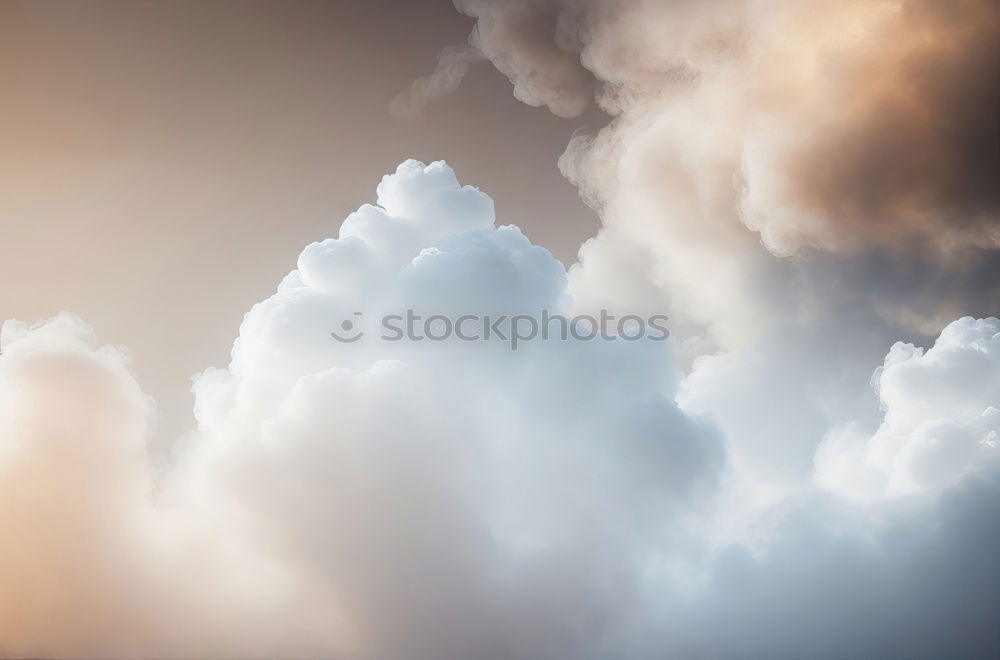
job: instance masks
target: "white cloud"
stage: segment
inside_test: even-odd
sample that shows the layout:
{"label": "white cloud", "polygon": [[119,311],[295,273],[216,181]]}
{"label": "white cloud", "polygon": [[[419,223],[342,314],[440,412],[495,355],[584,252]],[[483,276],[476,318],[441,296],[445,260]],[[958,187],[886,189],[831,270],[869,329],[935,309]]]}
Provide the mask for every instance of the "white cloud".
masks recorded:
{"label": "white cloud", "polygon": [[505,343],[392,343],[379,340],[374,327],[355,345],[332,341],[328,331],[359,310],[364,321],[405,306],[425,314],[568,312],[565,270],[547,251],[531,244],[514,226],[493,227],[492,202],[479,190],[459,186],[447,165],[407,162],[379,185],[379,207],[364,207],[345,222],[339,237],[306,247],[294,272],[274,296],[254,308],[243,323],[229,372],[210,372],[195,384],[203,443],[213,455],[210,474],[223,473],[235,496],[268,532],[270,551],[292,555],[345,615],[366,657],[537,657],[585,654],[606,627],[627,619],[644,563],[673,543],[678,516],[690,513],[693,493],[713,480],[719,459],[718,436],[709,426],[680,412],[672,400],[679,381],[665,343],[533,342],[512,353]]}
{"label": "white cloud", "polygon": [[817,469],[822,482],[849,495],[886,494],[905,494],[946,487],[971,471],[995,472],[1000,455],[1000,405],[1000,321],[994,318],[976,320],[968,317],[953,322],[943,331],[933,347],[925,351],[910,344],[898,343],[891,349],[872,381],[881,398],[885,414],[884,424],[868,439],[855,425],[834,429],[819,448],[817,455]]}
{"label": "white cloud", "polygon": [[9,653],[82,653],[138,651],[127,644],[145,623],[133,608],[128,588],[148,589],[153,576],[144,571],[149,510],[145,503],[153,484],[145,463],[144,444],[151,419],[151,402],[141,393],[125,367],[123,353],[109,347],[93,350],[93,335],[85,325],[66,314],[34,329],[15,322],[4,323],[0,344],[0,528],[4,530],[4,546],[0,558],[0,580],[5,598],[0,599],[0,642]]}
{"label": "white cloud", "polygon": [[[522,313],[590,311],[615,290],[591,271],[571,286],[562,266],[512,226],[495,227],[490,197],[458,182],[446,164],[408,161],[378,187],[378,206],[364,206],[346,220],[338,237],[308,246],[272,296],[246,314],[228,368],[207,370],[195,382],[197,428],[177,446],[171,466],[151,474],[143,448],[152,412],[119,351],[96,348],[87,326],[67,316],[35,328],[5,324],[0,368],[0,521],[15,540],[0,557],[0,641],[14,654],[484,658],[817,657],[981,655],[995,645],[995,565],[996,471],[990,432],[997,430],[999,330],[996,319],[956,321],[927,352],[897,344],[878,375],[886,425],[861,447],[841,443],[840,434],[870,428],[857,400],[877,398],[854,384],[859,367],[836,369],[839,352],[817,360],[815,347],[829,335],[803,336],[796,346],[782,332],[743,350],[699,358],[685,379],[665,341],[529,342],[514,353],[506,342],[385,342],[374,332],[380,315],[408,306],[422,313]],[[881,433],[894,450],[881,482],[854,483],[854,460],[869,463]],[[355,343],[338,343],[329,333],[353,318],[366,335]]]}

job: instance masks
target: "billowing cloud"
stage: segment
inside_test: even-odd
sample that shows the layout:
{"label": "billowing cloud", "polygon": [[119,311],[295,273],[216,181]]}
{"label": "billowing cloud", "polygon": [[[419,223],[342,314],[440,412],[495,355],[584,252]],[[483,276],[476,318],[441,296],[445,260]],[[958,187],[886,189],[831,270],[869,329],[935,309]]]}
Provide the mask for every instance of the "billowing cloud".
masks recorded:
{"label": "billowing cloud", "polygon": [[[838,370],[839,351],[815,360],[819,336],[748,338],[747,349],[698,355],[685,378],[667,341],[530,341],[513,351],[507,341],[385,341],[379,319],[408,308],[421,315],[579,313],[604,297],[593,269],[572,285],[562,265],[513,226],[496,226],[490,197],[458,181],[446,164],[407,161],[378,185],[378,205],[365,205],[346,219],[337,237],[308,245],[274,294],[247,313],[227,368],[206,370],[195,382],[197,428],[179,442],[168,465],[152,471],[143,449],[153,412],[117,349],[97,348],[87,326],[67,315],[33,328],[12,321],[5,325],[0,360],[0,516],[12,542],[0,558],[0,641],[13,654],[386,658],[542,658],[983,656],[996,649],[997,495],[998,321],[994,318],[956,320],[926,352],[905,343],[893,346],[876,376],[877,395],[856,379],[863,356]],[[623,277],[657,277],[654,259]],[[337,341],[333,331],[358,333],[356,341]]]}
{"label": "billowing cloud", "polygon": [[[456,0],[457,9],[477,19],[468,43],[444,49],[435,70],[393,101],[393,113],[406,118],[455,89],[474,63],[485,58],[511,80],[516,98],[570,119],[595,104],[610,117],[606,128],[574,137],[558,163],[604,225],[568,270],[513,225],[496,225],[490,197],[460,182],[447,164],[407,161],[378,185],[377,200],[347,217],[336,236],[306,246],[290,274],[244,317],[228,366],[204,370],[194,381],[196,425],[155,465],[145,449],[156,415],[120,348],[100,347],[85,322],[65,314],[33,327],[10,320],[0,336],[0,654],[87,657],[290,657],[469,659],[994,657],[998,654],[1000,513],[1000,262],[998,108],[1000,8],[991,0]],[[455,329],[458,317],[598,314],[604,308],[615,314],[670,314],[670,340],[510,341],[383,339],[384,318],[412,313]]]}
{"label": "billowing cloud", "polygon": [[963,318],[949,325],[927,352],[911,344],[897,343],[886,357],[884,365],[875,374],[872,382],[880,396],[885,413],[884,422],[871,438],[859,437],[859,429],[850,426],[833,430],[820,447],[817,456],[817,466],[822,482],[851,495],[906,493],[947,486],[970,471],[996,471],[1000,450],[1000,411],[995,405],[1000,398],[1000,322],[996,318],[982,319]]}
{"label": "billowing cloud", "polygon": [[[504,342],[393,342],[381,340],[376,318],[408,308],[423,315],[568,313],[563,266],[511,226],[495,227],[491,200],[476,188],[460,187],[448,166],[409,161],[379,185],[379,206],[364,206],[344,222],[339,237],[308,246],[275,295],[255,307],[244,321],[229,370],[206,373],[196,384],[197,414],[214,476],[230,484],[233,497],[254,513],[251,525],[267,531],[269,551],[292,557],[342,615],[350,632],[345,650],[356,644],[365,658],[583,657],[603,635],[632,619],[645,565],[667,548],[684,546],[683,522],[695,513],[700,494],[714,482],[721,459],[719,436],[710,425],[682,413],[672,401],[680,380],[663,343],[533,341],[512,352]],[[355,344],[333,341],[329,332],[353,317],[364,334]]]}
{"label": "billowing cloud", "polygon": [[484,3],[477,0],[456,0],[456,8],[477,18],[477,23],[468,41],[512,81],[515,96],[524,103],[535,106],[546,106],[557,115],[571,117],[582,113],[592,102],[594,78],[579,60],[581,44],[576,23],[577,13],[559,2],[536,2]]}
{"label": "billowing cloud", "polygon": [[[346,220],[338,237],[308,246],[275,294],[247,314],[228,369],[207,371],[195,382],[197,431],[183,441],[155,487],[143,449],[151,411],[117,351],[94,348],[85,326],[67,316],[33,329],[8,323],[4,342],[5,488],[13,488],[8,529],[23,531],[24,552],[5,554],[5,592],[17,606],[0,619],[11,652],[136,654],[185,652],[273,656],[343,654],[347,657],[538,657],[582,654],[606,630],[615,630],[634,617],[645,564],[665,549],[688,544],[681,531],[716,478],[723,456],[714,426],[679,410],[673,399],[681,379],[663,342],[532,342],[513,352],[507,342],[388,343],[375,335],[380,314],[406,308],[425,313],[569,313],[565,270],[546,250],[531,244],[514,226],[494,227],[492,200],[474,188],[460,187],[447,165],[406,162],[379,186],[379,206],[364,206]],[[329,334],[353,318],[370,335],[355,343],[339,343]],[[61,637],[46,626],[86,606],[88,615]],[[228,608],[208,621],[190,588],[196,583],[214,594],[207,609]],[[30,376],[48,388],[36,398],[21,385]],[[80,371],[74,378],[42,368],[50,361]],[[53,469],[38,493],[23,485]],[[55,542],[51,563],[36,550]],[[53,400],[71,407],[51,417]],[[274,624],[263,626],[256,616],[273,615]],[[66,539],[41,538],[65,530]]]}
{"label": "billowing cloud", "polygon": [[[814,455],[821,440],[855,429],[855,445],[866,446],[879,404],[862,387],[890,344],[900,339],[925,346],[955,317],[996,315],[1000,309],[995,282],[998,270],[996,185],[997,173],[997,4],[989,1],[827,2],[545,1],[517,3],[472,0],[455,5],[480,21],[476,30],[536,11],[550,17],[508,40],[494,31],[493,52],[533,53],[522,40],[540,41],[576,58],[590,76],[560,77],[560,97],[590,97],[612,118],[594,135],[576,135],[560,160],[561,169],[602,217],[601,233],[584,245],[570,273],[572,294],[583,307],[635,308],[656,305],[669,310],[679,363],[687,373],[679,398],[685,407],[713,416],[726,435],[730,499],[760,512],[811,481]],[[507,64],[496,65],[536,99],[546,99],[547,80],[557,74],[542,56],[511,71]],[[757,514],[747,514],[735,527],[752,526]]]}
{"label": "billowing cloud", "polygon": [[[710,4],[695,2],[537,0],[533,1],[461,0],[455,7],[478,19],[470,40],[512,80],[516,97],[564,116],[578,115],[593,100],[616,117],[601,138],[620,146],[612,152],[591,146],[586,157],[601,163],[573,176],[605,198],[626,195],[659,196],[692,221],[691,209],[678,205],[678,197],[698,202],[702,213],[720,213],[719,204],[739,207],[741,218],[773,252],[787,256],[807,246],[844,252],[875,244],[948,252],[966,245],[993,248],[1000,246],[1000,202],[995,181],[1000,178],[1000,145],[995,117],[1000,111],[1000,56],[996,36],[1000,28],[1000,10],[992,0],[943,0],[766,2],[735,0]],[[715,199],[715,210],[704,207],[706,192]],[[642,173],[624,172],[634,158]]]}
{"label": "billowing cloud", "polygon": [[[805,95],[782,100],[783,107],[759,118],[744,150],[745,220],[779,251],[788,252],[801,245],[848,249],[868,241],[947,252],[965,245],[1000,248],[1000,194],[994,182],[1000,177],[1000,131],[994,118],[1000,111],[1000,7],[990,0],[919,0],[894,4],[854,18],[855,38],[823,45],[810,55],[813,69]],[[832,26],[846,32],[851,23]]]}
{"label": "billowing cloud", "polygon": [[[235,533],[237,517],[215,493],[218,487],[190,477],[198,463],[190,459],[165,471],[153,465],[146,451],[154,420],[153,402],[144,394],[128,369],[129,357],[119,348],[98,345],[90,327],[72,315],[64,314],[36,326],[7,320],[0,334],[0,523],[5,531],[0,563],[0,647],[6,655],[59,657],[240,656],[276,657],[294,651],[321,649],[309,635],[319,629],[318,617],[301,604],[300,586],[287,566],[269,562]],[[293,606],[300,607],[295,618],[273,624]]]}
{"label": "billowing cloud", "polygon": [[[930,342],[950,320],[966,315],[987,316],[1000,312],[995,283],[1000,261],[997,239],[997,92],[997,4],[989,1],[816,2],[661,2],[638,0],[505,2],[466,0],[455,6],[478,20],[471,39],[513,81],[517,96],[566,116],[578,113],[592,100],[612,118],[594,135],[576,135],[559,161],[561,169],[602,217],[602,231],[584,246],[569,276],[578,305],[626,310],[654,306],[668,310],[681,367],[696,366],[689,390],[706,401],[703,411],[727,401],[747,413],[726,432],[746,437],[737,450],[748,458],[779,454],[800,473],[824,430],[843,418],[872,416],[858,386],[893,341]],[[707,384],[709,378],[734,379],[772,395],[751,397],[729,383]],[[758,420],[762,409],[785,418],[788,424]],[[772,463],[760,466],[773,477]]]}

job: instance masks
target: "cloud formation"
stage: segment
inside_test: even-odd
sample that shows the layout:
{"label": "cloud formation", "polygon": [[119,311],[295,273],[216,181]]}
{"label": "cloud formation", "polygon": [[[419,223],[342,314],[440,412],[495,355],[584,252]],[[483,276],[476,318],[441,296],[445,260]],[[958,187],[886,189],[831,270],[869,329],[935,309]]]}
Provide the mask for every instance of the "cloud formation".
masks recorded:
{"label": "cloud formation", "polygon": [[967,317],[950,324],[928,351],[903,342],[895,344],[872,379],[885,411],[884,422],[872,437],[859,443],[857,428],[836,428],[818,449],[817,463],[821,481],[850,495],[911,493],[949,485],[970,471],[995,471],[1000,445],[1000,410],[995,406],[1000,397],[1000,322],[995,318],[977,320]]}
{"label": "cloud formation", "polygon": [[615,630],[631,618],[646,561],[676,543],[679,520],[692,515],[693,494],[713,483],[721,460],[720,438],[711,425],[681,412],[672,399],[680,380],[664,344],[533,342],[512,353],[505,342],[386,343],[371,333],[353,345],[331,341],[328,331],[357,310],[367,320],[403,304],[422,313],[534,313],[567,310],[566,277],[561,265],[512,226],[494,227],[492,201],[477,189],[460,187],[447,165],[407,162],[379,185],[378,206],[364,206],[344,222],[339,237],[308,246],[276,294],[253,309],[244,321],[229,370],[208,372],[195,383],[198,422],[213,465],[270,539],[280,540],[279,557],[293,556],[350,630],[344,653],[354,644],[362,657],[462,658],[584,656],[606,629]]}
{"label": "cloud formation", "polygon": [[[384,343],[368,334],[354,345],[335,342],[328,333],[349,317],[362,324],[402,305],[423,312],[568,313],[587,308],[561,265],[512,226],[496,226],[490,197],[459,182],[447,164],[407,161],[378,185],[378,205],[365,205],[345,220],[338,236],[307,246],[273,295],[249,310],[226,369],[208,369],[195,380],[197,429],[178,444],[169,465],[153,471],[143,450],[153,413],[119,350],[98,347],[84,323],[65,315],[40,326],[5,323],[0,358],[0,517],[13,540],[0,559],[0,640],[12,654],[387,658],[610,658],[775,656],[818,657],[984,655],[996,651],[998,515],[996,441],[1000,323],[994,318],[956,320],[926,352],[904,343],[893,346],[876,376],[877,394],[826,373],[824,362],[810,362],[812,340],[765,350],[702,355],[685,378],[667,342],[531,342],[514,354],[505,342]],[[857,412],[882,397],[885,419]]]}
{"label": "cloud formation", "polygon": [[141,650],[127,645],[132,633],[145,625],[128,590],[147,591],[153,576],[147,573],[149,509],[145,503],[153,488],[144,453],[153,408],[125,368],[122,354],[109,348],[93,351],[90,330],[69,316],[61,316],[35,329],[11,321],[3,325],[0,375],[0,524],[5,531],[4,551],[0,556],[0,581],[5,595],[0,606],[0,642],[7,653],[30,654],[118,653]]}
{"label": "cloud formation", "polygon": [[[1000,52],[995,35],[1000,31],[1000,10],[992,0],[958,0],[764,2],[737,0],[709,4],[692,2],[537,0],[533,1],[461,0],[455,6],[478,20],[469,41],[513,81],[515,96],[532,105],[547,105],[555,114],[574,117],[594,101],[616,118],[601,137],[620,146],[616,153],[591,148],[586,158],[602,161],[576,174],[602,198],[615,195],[612,173],[627,165],[621,159],[642,158],[656,194],[668,198],[682,193],[686,176],[696,177],[702,192],[712,176],[727,185],[736,177],[741,218],[777,254],[787,255],[808,247],[850,252],[874,244],[947,252],[968,245],[991,248],[1000,246],[1000,199],[995,182],[1000,176],[1000,141],[995,116],[1000,113]],[[633,195],[647,184],[622,183]]]}

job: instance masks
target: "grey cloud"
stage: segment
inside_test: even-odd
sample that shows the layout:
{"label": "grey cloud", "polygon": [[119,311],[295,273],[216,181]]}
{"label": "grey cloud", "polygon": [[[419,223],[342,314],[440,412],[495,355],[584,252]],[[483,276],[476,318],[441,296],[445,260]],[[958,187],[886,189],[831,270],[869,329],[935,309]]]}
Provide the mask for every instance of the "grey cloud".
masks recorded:
{"label": "grey cloud", "polygon": [[1000,12],[991,0],[919,0],[897,3],[763,3],[746,0],[726,3],[542,0],[512,3],[469,0],[456,3],[460,10],[478,18],[471,40],[514,84],[515,96],[532,105],[547,105],[563,117],[579,114],[592,99],[630,121],[657,114],[667,117],[686,107],[693,111],[683,136],[638,135],[645,141],[660,139],[659,149],[676,154],[723,122],[743,133],[732,147],[742,166],[730,161],[728,171],[702,169],[702,175],[732,178],[739,170],[744,186],[740,202],[743,218],[774,251],[787,255],[805,246],[842,251],[876,243],[946,252],[957,246],[998,247],[1000,148],[996,119],[1000,92],[997,43]]}

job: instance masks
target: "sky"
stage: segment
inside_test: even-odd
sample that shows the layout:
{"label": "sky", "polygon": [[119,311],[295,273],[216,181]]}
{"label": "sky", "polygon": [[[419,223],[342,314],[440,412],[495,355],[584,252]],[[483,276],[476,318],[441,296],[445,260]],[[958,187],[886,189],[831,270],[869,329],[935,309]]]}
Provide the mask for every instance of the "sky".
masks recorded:
{"label": "sky", "polygon": [[[456,0],[452,2],[83,2],[0,2],[0,79],[5,85],[0,158],[0,433],[0,654],[18,657],[639,660],[658,658],[997,658],[1000,649],[1000,275],[1000,7],[992,0]],[[585,328],[609,315],[636,320],[596,337],[519,335],[525,327]],[[420,315],[423,335],[386,339],[387,319]]]}

